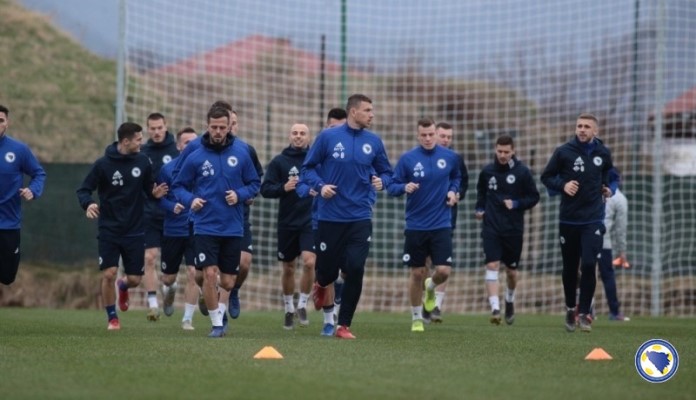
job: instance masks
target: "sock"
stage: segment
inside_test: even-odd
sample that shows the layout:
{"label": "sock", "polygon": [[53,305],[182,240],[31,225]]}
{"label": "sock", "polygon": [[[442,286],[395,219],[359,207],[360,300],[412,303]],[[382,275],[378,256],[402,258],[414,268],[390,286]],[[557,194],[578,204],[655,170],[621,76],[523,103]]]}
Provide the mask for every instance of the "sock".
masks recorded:
{"label": "sock", "polygon": [[436,303],[436,307],[441,310],[444,300],[445,296],[445,292],[443,291],[436,291],[435,293]]}
{"label": "sock", "polygon": [[412,305],[412,320],[421,320],[423,319],[422,312],[422,303],[421,305],[413,307]]}
{"label": "sock", "polygon": [[298,304],[298,308],[305,308],[307,307],[307,303],[310,295],[309,293],[300,293],[299,296]]}
{"label": "sock", "polygon": [[334,314],[336,317],[337,320],[338,316],[340,309],[341,306],[340,303],[338,304],[334,304]]}
{"label": "sock", "polygon": [[506,288],[505,295],[505,301],[510,303],[514,303],[515,295],[515,289]]}
{"label": "sock", "polygon": [[127,291],[128,289],[127,283],[125,279],[118,282],[119,283],[118,286],[119,290],[123,291]]}
{"label": "sock", "polygon": [[149,308],[158,308],[157,292],[155,291],[148,291],[147,293],[147,297]]}
{"label": "sock", "polygon": [[227,310],[227,305],[223,303],[218,303],[218,310],[220,310],[221,314],[224,314]]}
{"label": "sock", "polygon": [[489,299],[489,301],[492,311],[501,309],[500,308],[499,301],[499,297],[497,296],[490,296]]}
{"label": "sock", "polygon": [[[283,299],[286,313],[294,313],[295,311],[293,300],[294,295],[283,295]],[[298,308],[302,308],[299,305],[298,306]]]}
{"label": "sock", "polygon": [[118,319],[117,313],[116,311],[115,304],[113,304],[105,307],[108,319],[108,321],[111,321],[113,319]]}
{"label": "sock", "polygon": [[334,307],[332,306],[325,306],[323,308],[324,324],[329,324],[334,325],[334,319],[333,315]]}
{"label": "sock", "polygon": [[209,316],[211,320],[213,327],[222,327],[223,325],[222,319],[223,313],[224,312],[219,312],[221,311],[217,308],[213,310],[209,310]]}
{"label": "sock", "polygon": [[184,314],[182,321],[187,320],[191,321],[195,310],[197,306],[198,305],[194,304],[185,303],[185,307]]}

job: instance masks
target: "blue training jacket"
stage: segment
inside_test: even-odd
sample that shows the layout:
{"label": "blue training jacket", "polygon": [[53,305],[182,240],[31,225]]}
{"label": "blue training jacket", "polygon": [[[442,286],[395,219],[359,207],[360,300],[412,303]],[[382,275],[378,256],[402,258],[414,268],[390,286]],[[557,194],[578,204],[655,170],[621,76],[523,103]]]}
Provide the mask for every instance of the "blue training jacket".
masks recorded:
{"label": "blue training jacket", "polygon": [[441,146],[437,145],[429,151],[419,145],[403,154],[395,167],[392,180],[387,188],[388,194],[392,196],[400,196],[404,194],[406,184],[411,182],[419,184],[419,188],[412,193],[407,195],[405,217],[407,230],[431,230],[452,228],[452,209],[446,204],[448,191],[458,193],[460,189],[461,178],[460,157],[453,151]]}
{"label": "blue training jacket", "polygon": [[375,134],[367,130],[350,128],[348,124],[338,126],[322,131],[310,149],[303,164],[301,179],[319,193],[325,184],[336,184],[336,195],[330,199],[324,199],[317,195],[318,206],[317,217],[318,221],[349,222],[371,219],[374,200],[374,192],[371,182],[372,175],[378,175],[386,188],[391,179],[392,171],[382,140]]}
{"label": "blue training jacket", "polygon": [[[158,206],[164,212],[163,235],[170,237],[189,237],[189,210],[186,208],[178,214],[174,214],[174,208],[178,202],[173,192],[170,190],[167,195],[159,199]],[[175,165],[173,161],[166,164],[161,167],[159,175],[156,180],[157,184],[166,183],[171,189],[173,182],[173,178],[172,173]]]}
{"label": "blue training jacket", "polygon": [[[237,237],[242,237],[244,232],[244,202],[256,196],[260,187],[260,179],[252,160],[246,143],[228,133],[226,143],[216,146],[209,142],[209,132],[200,137],[202,146],[188,155],[179,172],[174,178],[172,189],[177,199],[188,208],[195,197],[208,201],[202,209],[192,214],[195,234]],[[237,203],[231,206],[227,204],[225,198],[227,190],[234,190],[238,197]]]}
{"label": "blue training jacket", "polygon": [[5,133],[0,138],[0,185],[0,229],[19,229],[21,225],[21,199],[19,191],[23,186],[24,175],[28,175],[31,179],[27,187],[31,190],[36,199],[42,195],[45,181],[46,173],[27,145],[10,137]]}

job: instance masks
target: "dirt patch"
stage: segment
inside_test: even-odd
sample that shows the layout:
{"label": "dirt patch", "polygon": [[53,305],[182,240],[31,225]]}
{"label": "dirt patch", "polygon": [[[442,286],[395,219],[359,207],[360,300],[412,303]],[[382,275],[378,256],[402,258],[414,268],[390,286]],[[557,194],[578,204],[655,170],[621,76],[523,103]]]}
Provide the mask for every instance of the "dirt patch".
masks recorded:
{"label": "dirt patch", "polygon": [[96,309],[99,303],[100,285],[101,274],[92,267],[82,267],[68,270],[45,266],[21,265],[15,282],[11,286],[0,285],[0,306],[61,308],[84,309]]}

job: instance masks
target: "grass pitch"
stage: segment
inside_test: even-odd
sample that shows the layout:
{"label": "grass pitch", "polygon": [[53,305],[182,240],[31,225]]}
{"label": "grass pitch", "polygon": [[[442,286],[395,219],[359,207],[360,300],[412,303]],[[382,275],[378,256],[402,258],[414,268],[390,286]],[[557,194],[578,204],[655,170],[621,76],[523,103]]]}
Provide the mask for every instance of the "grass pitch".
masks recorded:
{"label": "grass pitch", "polygon": [[[145,311],[135,310],[120,314],[122,330],[107,332],[105,312],[96,311],[0,308],[0,398],[5,399],[285,399],[628,399],[691,399],[696,389],[696,323],[693,319],[637,318],[624,324],[599,318],[591,333],[565,333],[562,316],[519,315],[513,326],[491,326],[486,316],[445,315],[444,324],[426,326],[425,333],[411,334],[409,314],[357,313],[352,329],[358,340],[352,341],[319,337],[321,313],[311,312],[311,327],[286,331],[282,328],[283,312],[243,312],[239,320],[232,320],[230,335],[221,339],[207,339],[210,320],[196,313],[194,320],[195,332],[180,329],[180,311],[155,323],[146,321]],[[670,341],[679,352],[680,366],[673,379],[655,385],[641,379],[634,366],[634,356],[640,344],[655,337]],[[280,360],[259,360],[252,357],[265,346],[273,346],[285,357]],[[610,361],[585,361],[584,356],[597,346],[605,349],[614,359]]]}

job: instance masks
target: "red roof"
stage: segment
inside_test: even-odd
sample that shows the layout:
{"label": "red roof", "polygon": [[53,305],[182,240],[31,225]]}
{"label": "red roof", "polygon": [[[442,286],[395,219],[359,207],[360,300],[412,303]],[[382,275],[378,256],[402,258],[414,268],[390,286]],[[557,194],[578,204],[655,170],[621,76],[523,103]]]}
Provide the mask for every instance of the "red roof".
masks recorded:
{"label": "red roof", "polygon": [[[319,74],[321,61],[318,55],[293,47],[288,39],[267,37],[262,35],[252,35],[237,41],[232,42],[209,51],[197,54],[189,58],[158,68],[157,72],[177,74],[218,74],[236,76],[243,76],[257,68],[257,64],[264,61],[259,56],[270,57],[276,54],[281,54],[294,62],[294,70],[306,74]],[[325,70],[327,74],[339,74],[341,65],[333,62],[325,61]]]}
{"label": "red roof", "polygon": [[696,85],[690,89],[682,94],[678,97],[665,104],[664,111],[664,115],[668,115],[688,112],[692,112],[696,111]]}

